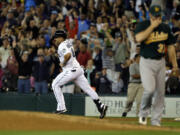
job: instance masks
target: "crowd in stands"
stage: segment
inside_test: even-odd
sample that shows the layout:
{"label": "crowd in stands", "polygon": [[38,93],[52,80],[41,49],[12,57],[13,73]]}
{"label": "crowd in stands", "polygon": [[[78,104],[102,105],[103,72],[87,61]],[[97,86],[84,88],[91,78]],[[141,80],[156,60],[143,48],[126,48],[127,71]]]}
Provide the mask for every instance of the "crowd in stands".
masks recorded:
{"label": "crowd in stands", "polygon": [[[135,42],[134,35],[134,30],[137,23],[146,19],[149,19],[149,7],[154,4],[160,5],[163,10],[163,22],[169,25],[173,32],[177,40],[176,47],[177,57],[179,68],[180,66],[180,0],[1,0],[0,3],[0,72],[0,87],[1,91],[17,91],[20,93],[36,93],[45,94],[51,91],[50,84],[59,72],[59,61],[54,44],[53,36],[56,30],[63,30],[67,31],[68,38],[74,39],[73,43],[75,51],[75,55],[80,64],[84,67],[85,73],[88,80],[92,87],[100,94],[113,94],[120,95],[121,92],[126,92],[129,80],[129,65],[133,62],[134,56],[140,52],[140,46]],[[171,65],[169,65],[167,59],[167,85],[166,90],[167,94],[176,94],[180,93],[180,78],[175,78],[171,77]],[[66,89],[74,89],[69,93],[73,93],[75,88],[73,82],[65,86]]]}

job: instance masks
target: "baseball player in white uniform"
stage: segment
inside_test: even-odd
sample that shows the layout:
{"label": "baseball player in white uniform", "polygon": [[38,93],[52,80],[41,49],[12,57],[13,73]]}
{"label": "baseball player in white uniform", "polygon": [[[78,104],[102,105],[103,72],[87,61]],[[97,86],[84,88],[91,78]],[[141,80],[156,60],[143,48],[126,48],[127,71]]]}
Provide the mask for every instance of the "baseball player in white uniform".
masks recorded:
{"label": "baseball player in white uniform", "polygon": [[54,37],[55,43],[58,48],[58,52],[60,63],[61,69],[62,67],[62,72],[54,79],[52,83],[52,87],[55,97],[57,101],[57,106],[56,113],[59,114],[63,113],[67,111],[66,108],[64,98],[62,91],[62,86],[69,82],[69,81],[73,81],[75,83],[86,93],[91,97],[96,105],[98,110],[100,112],[100,116],[101,120],[106,114],[107,108],[109,108],[105,105],[101,103],[97,94],[90,86],[87,80],[84,75],[84,71],[83,69],[78,62],[75,57],[74,48],[73,49],[72,39],[66,39],[66,32],[62,30],[57,30],[55,33]]}

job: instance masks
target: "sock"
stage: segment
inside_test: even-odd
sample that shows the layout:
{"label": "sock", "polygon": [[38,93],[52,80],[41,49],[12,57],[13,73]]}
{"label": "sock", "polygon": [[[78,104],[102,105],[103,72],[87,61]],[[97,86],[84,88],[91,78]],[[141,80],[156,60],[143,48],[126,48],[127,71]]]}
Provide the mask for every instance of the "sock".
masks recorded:
{"label": "sock", "polygon": [[104,105],[98,98],[97,100],[93,100],[97,107],[99,112],[100,112],[102,108]]}

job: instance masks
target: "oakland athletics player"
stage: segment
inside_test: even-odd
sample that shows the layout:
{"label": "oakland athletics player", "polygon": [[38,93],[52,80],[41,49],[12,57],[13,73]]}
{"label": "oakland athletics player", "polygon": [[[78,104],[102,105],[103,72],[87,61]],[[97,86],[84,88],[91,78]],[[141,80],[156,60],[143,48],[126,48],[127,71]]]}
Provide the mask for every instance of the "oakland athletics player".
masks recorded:
{"label": "oakland athletics player", "polygon": [[67,111],[66,108],[64,98],[62,91],[62,86],[70,81],[74,81],[81,89],[91,97],[96,105],[99,112],[100,112],[100,116],[101,120],[105,115],[108,107],[105,105],[101,103],[97,94],[90,86],[87,80],[84,75],[84,71],[76,59],[73,47],[72,40],[68,39],[66,39],[66,32],[62,30],[57,30],[55,33],[54,37],[55,43],[58,48],[58,52],[60,63],[61,68],[62,66],[62,72],[54,79],[52,83],[52,87],[55,97],[57,101],[57,108],[56,113],[58,114],[63,113]]}
{"label": "oakland athletics player", "polygon": [[[156,5],[150,7],[150,21],[148,20],[142,22],[137,25],[135,32],[135,38],[137,42],[141,43],[140,50],[141,59],[140,60],[140,73],[144,90],[144,91],[141,104],[139,116],[139,123],[145,125],[147,124],[147,117],[152,105],[151,120],[151,125],[157,126],[161,126],[161,118],[164,106],[165,83],[165,57],[164,59],[165,51],[165,47],[167,47],[167,49],[170,62],[171,61],[174,72],[175,71],[179,70],[178,69],[176,58],[176,54],[174,45],[175,41],[175,39],[171,32],[169,26],[163,23],[162,22],[161,14],[161,10],[160,6]],[[154,97],[153,103],[152,101],[152,97]]]}

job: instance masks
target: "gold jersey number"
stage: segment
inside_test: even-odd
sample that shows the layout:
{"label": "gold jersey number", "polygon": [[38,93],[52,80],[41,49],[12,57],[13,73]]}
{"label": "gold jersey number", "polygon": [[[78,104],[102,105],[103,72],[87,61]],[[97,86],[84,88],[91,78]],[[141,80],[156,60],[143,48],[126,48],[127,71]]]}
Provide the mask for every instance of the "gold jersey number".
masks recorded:
{"label": "gold jersey number", "polygon": [[159,44],[158,46],[158,50],[156,50],[160,53],[165,53],[165,45],[163,44]]}

